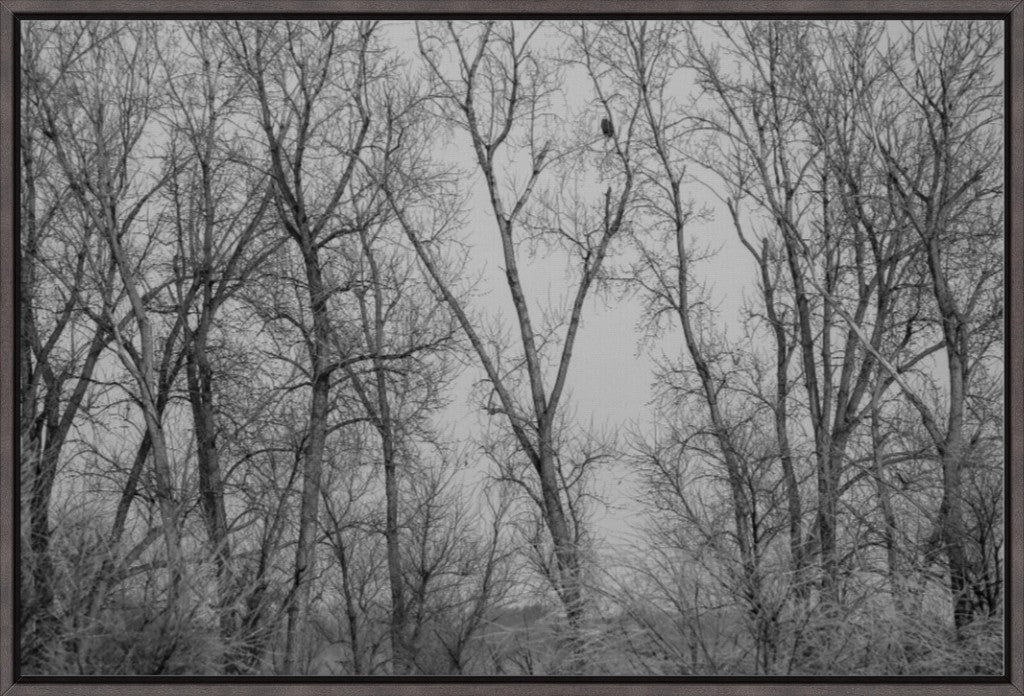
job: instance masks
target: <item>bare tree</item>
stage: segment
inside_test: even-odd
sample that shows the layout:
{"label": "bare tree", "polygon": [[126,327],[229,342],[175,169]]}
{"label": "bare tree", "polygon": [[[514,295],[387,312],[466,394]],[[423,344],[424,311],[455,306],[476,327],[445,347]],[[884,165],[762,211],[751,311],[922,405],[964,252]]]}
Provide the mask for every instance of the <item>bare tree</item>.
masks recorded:
{"label": "bare tree", "polygon": [[[231,120],[240,114],[241,80],[232,73],[227,50],[219,43],[220,33],[208,25],[188,24],[180,32],[185,47],[175,44],[162,51],[160,57],[171,103],[166,123],[177,148],[171,153],[173,175],[167,187],[178,239],[175,259],[177,307],[184,334],[187,391],[195,434],[200,506],[217,569],[221,630],[226,646],[233,642],[237,631],[234,598],[236,590],[231,570],[231,550],[225,502],[224,474],[217,440],[216,389],[212,352],[218,313],[285,239],[268,234],[263,216],[271,198],[265,175],[245,161],[253,156],[238,144],[238,133],[231,133]],[[225,667],[229,672],[237,668],[228,650],[224,653]]]}
{"label": "bare tree", "polygon": [[[719,24],[725,54],[740,58],[742,67],[733,76],[724,71],[716,54],[692,34],[687,57],[702,89],[716,100],[721,110],[698,116],[699,126],[717,134],[720,155],[710,159],[710,169],[728,185],[726,202],[739,237],[759,266],[767,316],[776,338],[780,395],[789,396],[781,375],[788,342],[780,316],[792,312],[808,419],[812,429],[818,504],[811,542],[822,559],[822,587],[834,597],[842,556],[836,529],[840,521],[839,493],[850,442],[867,411],[866,400],[878,350],[898,328],[884,321],[875,322],[867,348],[861,345],[857,332],[840,317],[884,317],[908,259],[905,245],[893,248],[870,208],[855,209],[848,186],[857,181],[849,174],[838,183],[833,164],[842,157],[853,164],[858,156],[852,137],[863,117],[857,101],[870,86],[873,75],[845,75],[858,82],[847,91],[838,78],[847,67],[840,64],[828,86],[814,81],[811,72],[820,60],[846,61],[854,72],[877,36],[869,25],[852,29],[847,43],[858,48],[845,59],[820,36],[828,30],[801,22],[783,27],[767,23],[742,23],[736,27]],[[745,216],[745,199],[774,226],[773,235],[752,236]],[[777,429],[781,453],[788,449],[786,405],[780,402]],[[773,258],[784,259],[785,281],[770,275]],[[792,476],[788,476],[792,511],[797,509]],[[813,102],[805,96],[818,86],[824,88]],[[792,299],[780,308],[783,291]]]}
{"label": "bare tree", "polygon": [[[610,243],[622,227],[633,187],[629,155],[630,129],[622,126],[613,138],[616,155],[624,168],[621,178],[605,190],[596,219],[583,218],[574,231],[552,230],[552,237],[567,240],[580,260],[571,308],[566,316],[552,386],[546,387],[542,349],[558,340],[549,335],[539,336],[522,281],[517,246],[522,240],[523,216],[541,175],[552,161],[565,155],[555,145],[546,114],[551,78],[530,45],[540,26],[527,27],[524,34],[515,23],[458,26],[450,22],[440,27],[418,29],[420,54],[437,85],[440,112],[471,142],[479,173],[484,180],[500,240],[506,280],[517,325],[528,391],[527,404],[520,404],[512,390],[512,378],[505,376],[469,314],[437,270],[437,262],[427,247],[421,230],[405,216],[398,215],[425,268],[451,307],[485,371],[498,405],[489,407],[492,414],[504,416],[524,455],[532,462],[540,483],[543,515],[555,549],[559,574],[559,592],[573,635],[570,641],[577,640],[583,614],[579,555],[567,519],[555,448],[555,425],[586,300],[600,271]],[[512,172],[503,180],[498,155],[506,147],[512,157],[527,157],[528,181],[518,192],[508,193]],[[611,115],[613,106],[606,99],[602,101],[604,114]],[[525,147],[514,147],[518,138],[525,138]]]}
{"label": "bare tree", "polygon": [[[896,98],[869,122],[877,154],[893,189],[888,202],[917,235],[921,243],[947,367],[948,391],[944,425],[937,409],[927,407],[922,399],[912,400],[938,453],[942,472],[942,497],[935,537],[946,553],[955,625],[959,633],[974,617],[974,575],[965,520],[964,467],[970,455],[967,406],[971,395],[973,371],[999,345],[1002,304],[999,298],[1001,260],[999,256],[1002,222],[1002,189],[997,177],[1001,155],[1002,88],[998,80],[1001,32],[995,24],[951,22],[933,26],[906,25],[907,36],[887,62]],[[966,266],[951,259],[971,257],[977,262]]]}
{"label": "bare tree", "polygon": [[[159,401],[158,346],[150,313],[151,303],[168,284],[153,273],[155,236],[131,234],[145,223],[144,212],[153,195],[165,185],[170,171],[147,171],[137,150],[157,108],[154,48],[157,38],[153,26],[142,24],[87,23],[61,47],[65,62],[73,56],[75,67],[61,73],[62,81],[52,85],[39,107],[58,164],[83,215],[106,245],[105,255],[90,258],[93,273],[104,278],[107,259],[114,269],[129,306],[124,316],[116,316],[116,305],[82,306],[94,321],[110,332],[120,360],[137,387],[133,395],[143,415],[167,555],[168,577],[167,604],[176,615],[183,564],[180,540],[180,509],[173,490],[173,474]],[[78,70],[90,70],[95,77],[83,85],[71,79]],[[181,327],[174,327],[167,343],[168,351]],[[71,138],[71,133],[87,133],[89,137]]]}
{"label": "bare tree", "polygon": [[[21,450],[28,479],[29,554],[23,555],[24,568],[31,568],[31,592],[25,592],[23,648],[27,665],[31,665],[38,650],[54,637],[54,568],[50,554],[51,525],[49,509],[58,463],[79,410],[83,406],[96,365],[112,337],[103,325],[91,322],[78,307],[84,302],[101,305],[114,304],[119,293],[112,275],[112,264],[103,280],[90,289],[87,256],[95,241],[95,229],[89,225],[80,239],[70,238],[66,231],[76,216],[68,181],[58,174],[40,102],[48,87],[72,56],[66,50],[51,59],[45,50],[48,43],[73,43],[73,32],[48,37],[45,27],[34,27],[22,36],[23,61],[27,67],[22,83],[21,166],[22,175],[21,224],[22,253],[21,318]],[[92,338],[80,343],[73,338],[83,331]],[[52,313],[53,321],[40,317]]]}
{"label": "bare tree", "polygon": [[[416,661],[411,639],[402,545],[402,482],[418,455],[416,442],[434,439],[429,418],[440,409],[442,391],[451,378],[452,366],[447,357],[456,346],[457,327],[445,304],[424,283],[416,267],[415,256],[401,248],[394,236],[403,234],[390,215],[380,217],[379,224],[358,232],[359,254],[353,278],[359,287],[353,292],[361,337],[350,339],[359,346],[359,355],[366,355],[367,372],[357,362],[345,366],[346,380],[379,437],[385,484],[385,531],[391,599],[391,637],[395,674],[402,674],[414,669]],[[419,108],[418,96],[407,85],[403,96],[395,79],[383,107],[384,154],[401,145],[401,140],[408,135],[395,126],[408,118],[407,110]],[[385,165],[369,156],[362,163],[374,171]],[[375,194],[369,204],[374,206],[384,200]]]}
{"label": "bare tree", "polygon": [[[235,24],[223,34],[239,67],[246,76],[269,157],[269,172],[279,221],[299,252],[312,325],[305,337],[309,360],[310,405],[304,455],[300,517],[292,595],[289,605],[283,670],[287,673],[295,671],[300,651],[298,643],[309,600],[308,577],[312,570],[323,455],[327,434],[332,372],[339,367],[335,332],[329,314],[329,301],[345,288],[325,277],[323,258],[331,244],[366,222],[346,215],[346,206],[355,192],[353,177],[362,148],[366,145],[371,121],[366,91],[377,77],[371,45],[376,24],[343,25],[335,21],[310,24],[290,22]],[[319,154],[333,152],[334,158],[325,162]]]}

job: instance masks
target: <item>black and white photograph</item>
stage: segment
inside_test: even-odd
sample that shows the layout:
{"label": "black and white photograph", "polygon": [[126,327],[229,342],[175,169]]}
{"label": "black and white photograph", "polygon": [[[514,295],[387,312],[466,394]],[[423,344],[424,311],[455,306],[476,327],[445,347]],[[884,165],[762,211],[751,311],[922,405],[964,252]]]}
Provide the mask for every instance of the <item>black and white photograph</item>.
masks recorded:
{"label": "black and white photograph", "polygon": [[23,677],[532,678],[997,678],[1007,671],[1007,234],[1008,24],[999,18],[677,18],[37,17],[16,22],[16,528],[15,663]]}

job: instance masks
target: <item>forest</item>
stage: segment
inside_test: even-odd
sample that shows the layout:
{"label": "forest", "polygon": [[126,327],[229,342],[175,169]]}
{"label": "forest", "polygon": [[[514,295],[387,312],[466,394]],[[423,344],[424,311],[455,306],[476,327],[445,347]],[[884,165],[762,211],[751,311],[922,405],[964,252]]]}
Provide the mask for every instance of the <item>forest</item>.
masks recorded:
{"label": "forest", "polygon": [[1001,675],[1004,667],[1004,26],[996,20],[475,21],[34,19],[20,21],[18,422],[20,459],[17,626],[22,675],[374,675],[715,675]]}

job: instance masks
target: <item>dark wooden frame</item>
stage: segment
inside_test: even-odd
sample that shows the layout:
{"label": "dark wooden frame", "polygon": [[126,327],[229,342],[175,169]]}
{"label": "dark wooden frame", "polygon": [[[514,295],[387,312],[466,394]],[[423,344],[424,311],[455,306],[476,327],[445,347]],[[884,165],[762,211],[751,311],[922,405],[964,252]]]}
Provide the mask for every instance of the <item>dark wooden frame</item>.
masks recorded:
{"label": "dark wooden frame", "polygon": [[[808,696],[873,695],[1024,696],[1024,0],[511,0],[492,4],[482,0],[161,0],[0,0],[0,696],[47,696],[61,694],[157,695],[214,693],[235,696],[312,696],[320,694],[425,696],[464,695],[488,692],[497,696],[542,696],[706,694],[710,696]],[[17,265],[16,60],[18,19],[46,15],[107,16],[128,14],[138,16],[261,15],[419,15],[588,16],[695,15],[784,17],[802,15],[854,17],[907,16],[992,18],[1005,20],[1007,41],[1006,264],[1006,463],[1007,570],[1006,675],[982,680],[929,678],[851,679],[759,679],[572,678],[499,680],[490,678],[396,680],[384,678],[349,681],[266,679],[237,680],[204,678],[110,680],[96,679],[19,678],[16,662],[15,626],[18,463],[16,459],[16,329]]]}

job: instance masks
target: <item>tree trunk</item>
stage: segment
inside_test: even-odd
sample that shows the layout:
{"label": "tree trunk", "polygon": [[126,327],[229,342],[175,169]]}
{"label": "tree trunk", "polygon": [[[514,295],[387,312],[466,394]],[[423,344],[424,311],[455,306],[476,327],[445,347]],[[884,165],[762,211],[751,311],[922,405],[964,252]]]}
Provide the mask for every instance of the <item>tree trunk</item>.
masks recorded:
{"label": "tree trunk", "polygon": [[200,326],[194,336],[188,353],[186,370],[189,398],[195,431],[200,502],[210,547],[216,567],[219,621],[224,650],[222,661],[225,671],[233,672],[235,662],[231,654],[237,630],[230,562],[231,556],[224,501],[224,485],[220,468],[214,413],[212,382],[213,372],[207,356],[208,314],[204,311]]}
{"label": "tree trunk", "polygon": [[963,519],[963,496],[961,472],[965,451],[964,432],[964,412],[968,376],[965,358],[967,342],[965,321],[958,310],[942,264],[937,223],[926,227],[930,232],[926,239],[928,264],[934,294],[941,318],[947,363],[950,393],[945,438],[939,449],[943,491],[939,512],[939,532],[948,561],[949,581],[952,598],[954,623],[958,636],[962,634],[962,629],[973,620],[973,611],[970,564],[966,548],[967,536]]}
{"label": "tree trunk", "polygon": [[560,598],[564,607],[569,628],[568,646],[570,655],[570,669],[576,671],[583,667],[583,654],[582,633],[584,613],[581,582],[581,573],[577,543],[567,521],[559,492],[558,476],[550,424],[539,432],[539,444],[540,456],[535,465],[541,482],[542,498],[544,505],[542,512],[547,527],[552,539],[557,566]]}
{"label": "tree trunk", "polygon": [[881,422],[881,415],[878,402],[881,395],[877,385],[872,394],[870,426],[871,434],[872,471],[882,515],[882,538],[886,553],[888,572],[895,614],[898,620],[902,620],[904,607],[904,595],[902,571],[897,544],[898,523],[891,502],[890,479],[885,476],[883,458],[884,447]]}
{"label": "tree trunk", "polygon": [[[387,373],[382,355],[385,349],[385,313],[382,279],[372,245],[365,230],[361,230],[359,236],[369,270],[373,291],[373,317],[367,312],[365,302],[360,297],[360,307],[368,350],[372,353],[375,396],[375,404],[366,403],[380,437],[385,479],[385,534],[391,607],[389,630],[392,652],[392,670],[395,675],[409,674],[414,668],[415,658],[408,636],[408,608],[405,590],[405,578],[402,565],[399,512],[400,498],[397,439],[388,390]],[[361,395],[366,393],[360,388]]]}
{"label": "tree trunk", "polygon": [[305,237],[302,251],[313,321],[313,331],[310,360],[312,384],[308,428],[303,459],[303,483],[300,507],[299,530],[295,560],[291,601],[288,605],[284,667],[285,674],[295,674],[301,654],[300,638],[309,604],[309,578],[313,571],[323,457],[326,440],[329,407],[330,375],[329,363],[330,325],[327,313],[327,295],[316,248],[309,240],[309,230],[304,230]]}
{"label": "tree trunk", "polygon": [[[404,588],[405,577],[402,570],[399,528],[399,491],[396,455],[390,421],[390,410],[387,403],[387,396],[379,392],[381,413],[385,483],[386,507],[385,533],[387,549],[387,562],[392,610],[389,625],[390,636],[392,647],[394,673],[400,675],[409,673],[413,666],[409,646],[406,639],[407,609]],[[382,391],[383,371],[378,368],[377,372],[378,388]]]}
{"label": "tree trunk", "polygon": [[971,566],[966,549],[966,532],[963,517],[963,496],[961,471],[964,454],[963,420],[965,375],[960,355],[948,351],[950,382],[950,409],[946,439],[941,454],[943,494],[940,509],[940,526],[942,540],[948,560],[950,589],[952,594],[954,624],[958,634],[974,619],[974,612],[972,599]]}

